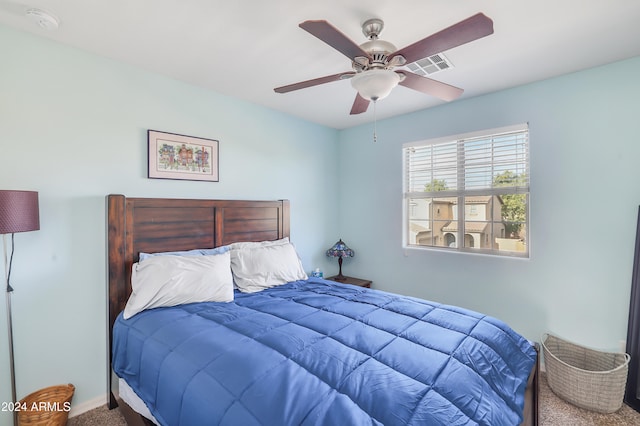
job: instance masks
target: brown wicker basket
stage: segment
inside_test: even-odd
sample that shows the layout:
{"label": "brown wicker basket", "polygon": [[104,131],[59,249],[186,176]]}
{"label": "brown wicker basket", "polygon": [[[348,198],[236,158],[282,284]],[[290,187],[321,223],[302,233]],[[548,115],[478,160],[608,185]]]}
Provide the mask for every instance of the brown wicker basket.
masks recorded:
{"label": "brown wicker basket", "polygon": [[60,385],[44,388],[28,395],[20,401],[20,405],[25,409],[18,412],[18,425],[61,426],[66,425],[70,408],[70,403],[74,394],[75,388],[71,383],[67,385]]}
{"label": "brown wicker basket", "polygon": [[621,408],[626,386],[630,355],[623,353],[605,352],[587,348],[567,341],[550,334],[543,334],[542,343],[547,381],[553,392],[563,399],[581,408],[602,413],[612,413]]}

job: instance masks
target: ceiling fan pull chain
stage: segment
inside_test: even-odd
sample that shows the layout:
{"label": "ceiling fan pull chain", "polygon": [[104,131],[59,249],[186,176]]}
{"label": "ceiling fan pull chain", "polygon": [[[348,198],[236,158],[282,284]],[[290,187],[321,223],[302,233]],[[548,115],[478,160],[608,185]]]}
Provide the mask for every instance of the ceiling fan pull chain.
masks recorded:
{"label": "ceiling fan pull chain", "polygon": [[375,100],[373,101],[374,107],[374,124],[373,141],[374,143],[377,142],[377,119],[376,110],[377,100]]}

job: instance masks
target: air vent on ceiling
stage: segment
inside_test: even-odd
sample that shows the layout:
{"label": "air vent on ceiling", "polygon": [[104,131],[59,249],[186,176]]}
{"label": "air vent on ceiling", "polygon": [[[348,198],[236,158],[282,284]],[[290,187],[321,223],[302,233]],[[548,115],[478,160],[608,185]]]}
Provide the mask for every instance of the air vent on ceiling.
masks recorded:
{"label": "air vent on ceiling", "polygon": [[408,68],[415,73],[424,76],[433,74],[444,70],[449,69],[454,67],[452,63],[441,53],[439,53],[417,61],[408,65]]}

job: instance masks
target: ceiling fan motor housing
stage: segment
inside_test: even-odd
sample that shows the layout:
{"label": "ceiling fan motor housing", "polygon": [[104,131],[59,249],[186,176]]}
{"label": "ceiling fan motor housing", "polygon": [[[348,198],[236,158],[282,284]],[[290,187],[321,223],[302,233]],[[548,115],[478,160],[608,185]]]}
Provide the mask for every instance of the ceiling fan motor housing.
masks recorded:
{"label": "ceiling fan motor housing", "polygon": [[370,69],[382,69],[388,67],[388,59],[389,55],[397,51],[397,47],[391,43],[384,40],[380,40],[378,37],[384,26],[383,20],[377,19],[369,19],[362,24],[362,29],[363,33],[369,40],[359,46],[365,51],[371,56],[371,60],[366,62],[357,60],[353,62],[353,68],[358,72],[364,71]]}
{"label": "ceiling fan motor housing", "polygon": [[382,40],[378,39],[374,39],[366,42],[360,45],[361,48],[367,52],[370,53],[373,58],[373,63],[386,59],[390,54],[394,53],[397,49],[392,43]]}

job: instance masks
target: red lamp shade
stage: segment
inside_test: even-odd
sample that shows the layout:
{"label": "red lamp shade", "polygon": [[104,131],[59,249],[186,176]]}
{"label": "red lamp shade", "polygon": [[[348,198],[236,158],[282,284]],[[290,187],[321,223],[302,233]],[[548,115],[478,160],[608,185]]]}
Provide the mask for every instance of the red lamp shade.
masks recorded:
{"label": "red lamp shade", "polygon": [[39,216],[38,192],[30,191],[0,190],[0,234],[8,234],[12,233],[32,231],[40,229]]}

